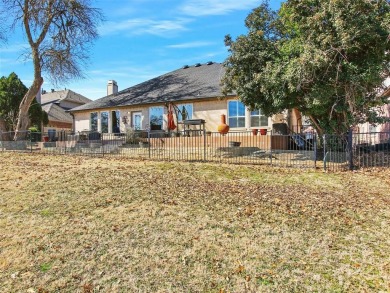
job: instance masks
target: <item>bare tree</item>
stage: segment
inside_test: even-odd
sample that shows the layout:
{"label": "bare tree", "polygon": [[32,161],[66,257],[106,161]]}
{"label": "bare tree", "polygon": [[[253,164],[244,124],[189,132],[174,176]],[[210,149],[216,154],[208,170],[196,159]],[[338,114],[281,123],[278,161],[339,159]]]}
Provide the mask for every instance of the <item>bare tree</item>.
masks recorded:
{"label": "bare tree", "polygon": [[[0,47],[5,44],[7,39],[6,36],[6,25],[7,21],[6,14],[2,12],[5,10],[0,6]],[[0,2],[1,4],[1,0]]]}
{"label": "bare tree", "polygon": [[98,37],[97,28],[103,19],[102,13],[99,9],[91,7],[91,0],[0,0],[3,5],[2,14],[6,14],[15,21],[10,25],[10,29],[15,29],[16,25],[21,25],[30,46],[29,57],[32,59],[34,71],[34,78],[31,86],[21,102],[19,109],[18,120],[15,136],[15,140],[18,139],[20,131],[26,130],[28,126],[28,108],[40,89],[43,83],[42,73],[45,72],[50,80],[55,84],[62,83],[75,78],[83,78],[82,70],[88,60],[88,50],[94,40]]}

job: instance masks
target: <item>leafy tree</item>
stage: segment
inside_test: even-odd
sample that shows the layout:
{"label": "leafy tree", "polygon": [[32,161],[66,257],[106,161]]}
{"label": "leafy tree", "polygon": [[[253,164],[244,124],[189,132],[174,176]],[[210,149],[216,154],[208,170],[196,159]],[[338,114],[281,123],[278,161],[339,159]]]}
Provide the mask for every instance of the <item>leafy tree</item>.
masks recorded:
{"label": "leafy tree", "polygon": [[287,109],[296,108],[309,118],[312,124],[320,134],[329,131],[336,133],[343,133],[356,124],[367,121],[373,123],[384,122],[375,107],[386,102],[378,93],[385,88],[384,81],[389,75],[389,47],[390,5],[388,0],[286,0],[278,11],[272,11],[266,1],[249,14],[245,22],[248,32],[234,40],[228,35],[224,38],[230,53],[224,64],[227,69],[223,82],[225,93],[236,91],[242,102],[253,108],[260,108],[268,115],[279,113]]}
{"label": "leafy tree", "polygon": [[38,103],[36,99],[34,99],[29,109],[29,113],[30,125],[32,125],[39,129],[38,130],[42,131],[42,130],[40,126],[42,125],[46,126],[49,122],[48,115],[42,108],[40,103]]}
{"label": "leafy tree", "polygon": [[2,7],[1,13],[14,21],[10,26],[11,29],[20,23],[30,47],[29,57],[33,60],[34,76],[33,82],[20,104],[16,129],[15,139],[18,138],[18,131],[27,129],[28,125],[28,109],[39,91],[43,82],[42,72],[46,72],[50,79],[56,84],[60,82],[65,82],[73,78],[79,78],[83,77],[82,70],[88,59],[88,48],[98,36],[97,29],[98,24],[102,21],[102,15],[99,9],[91,7],[90,0],[0,0]]}
{"label": "leafy tree", "polygon": [[[22,82],[15,73],[11,73],[8,77],[4,77],[4,76],[0,78],[0,119],[4,121],[5,131],[14,131],[17,125],[18,111],[20,103],[28,90],[26,86]],[[47,113],[43,111],[41,105],[34,99],[28,111],[30,125],[39,125],[48,123],[48,118]]]}

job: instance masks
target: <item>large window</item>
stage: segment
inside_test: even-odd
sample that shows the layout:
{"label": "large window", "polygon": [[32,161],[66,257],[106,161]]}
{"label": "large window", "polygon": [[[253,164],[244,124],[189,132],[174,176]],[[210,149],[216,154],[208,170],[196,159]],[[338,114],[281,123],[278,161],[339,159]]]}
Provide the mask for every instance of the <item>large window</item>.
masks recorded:
{"label": "large window", "polygon": [[178,115],[178,122],[182,122],[183,120],[192,119],[193,115],[193,108],[192,104],[182,104],[177,106],[179,110]]}
{"label": "large window", "polygon": [[267,127],[268,125],[268,117],[262,114],[261,110],[254,110],[256,111],[251,111],[251,116],[250,114],[251,120],[251,127]]}
{"label": "large window", "polygon": [[96,112],[94,112],[90,114],[90,130],[93,131],[98,131],[98,113]]}
{"label": "large window", "polygon": [[230,128],[234,128],[245,127],[245,108],[244,104],[238,101],[229,101],[228,104],[228,114],[229,124]]}
{"label": "large window", "polygon": [[120,133],[120,112],[118,110],[110,112],[112,113],[111,122],[112,120],[112,132],[115,133]]}
{"label": "large window", "polygon": [[109,115],[108,112],[101,112],[101,133],[108,133],[108,119]]}
{"label": "large window", "polygon": [[149,116],[150,126],[150,130],[162,130],[163,128],[163,115],[164,111],[163,107],[151,107],[149,110]]}
{"label": "large window", "polygon": [[368,129],[370,133],[377,132],[378,130],[377,129],[377,125],[371,124],[369,125],[369,129]]}

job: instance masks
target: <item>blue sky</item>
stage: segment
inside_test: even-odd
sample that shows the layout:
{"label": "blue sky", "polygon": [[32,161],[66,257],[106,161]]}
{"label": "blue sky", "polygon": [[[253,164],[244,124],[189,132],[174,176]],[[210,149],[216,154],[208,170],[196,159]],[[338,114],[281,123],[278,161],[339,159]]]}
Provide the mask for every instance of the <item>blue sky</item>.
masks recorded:
{"label": "blue sky", "polygon": [[[93,100],[106,95],[106,85],[108,80],[113,79],[117,81],[119,90],[132,86],[141,82],[179,68],[186,64],[204,63],[208,61],[223,62],[228,53],[223,41],[226,34],[231,34],[233,38],[247,32],[243,22],[252,9],[260,5],[261,0],[112,0],[94,0],[94,5],[102,9],[106,20],[99,29],[100,36],[91,49],[89,66],[85,70],[86,79],[78,80],[62,85],[61,88],[69,88]],[[33,71],[31,62],[23,59],[22,55],[24,48],[28,48],[26,40],[17,29],[7,43],[0,47],[0,76],[8,75],[13,71],[18,75],[28,88],[32,82]],[[281,0],[270,0],[271,6],[276,9],[280,6]],[[48,91],[54,87],[47,80],[42,87]]]}

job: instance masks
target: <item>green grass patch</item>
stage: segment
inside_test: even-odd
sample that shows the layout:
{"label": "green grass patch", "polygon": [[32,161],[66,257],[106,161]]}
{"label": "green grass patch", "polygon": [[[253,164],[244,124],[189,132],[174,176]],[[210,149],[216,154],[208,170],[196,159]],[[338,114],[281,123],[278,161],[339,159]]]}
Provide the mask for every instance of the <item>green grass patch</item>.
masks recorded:
{"label": "green grass patch", "polygon": [[41,272],[45,272],[49,271],[52,267],[52,264],[50,263],[44,263],[40,265],[39,268]]}

